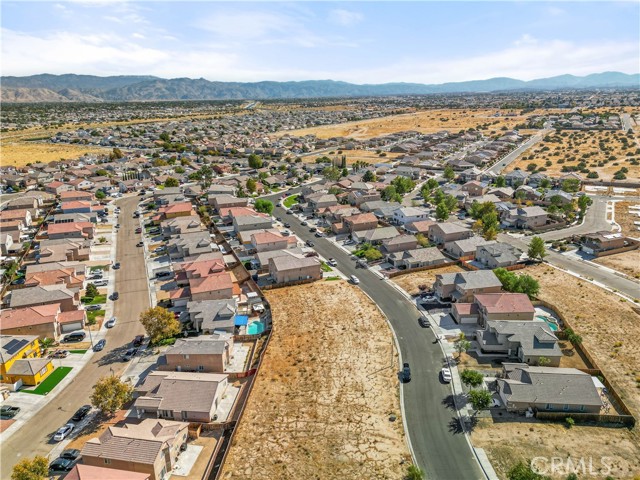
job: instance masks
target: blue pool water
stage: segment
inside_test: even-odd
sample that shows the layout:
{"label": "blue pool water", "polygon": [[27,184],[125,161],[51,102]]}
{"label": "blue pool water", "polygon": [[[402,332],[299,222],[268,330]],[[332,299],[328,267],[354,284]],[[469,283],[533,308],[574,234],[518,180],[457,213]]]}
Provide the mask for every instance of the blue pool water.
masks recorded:
{"label": "blue pool water", "polygon": [[557,331],[559,327],[557,323],[552,319],[548,317],[539,315],[535,317],[537,318],[537,319],[545,321],[548,325],[551,331]]}

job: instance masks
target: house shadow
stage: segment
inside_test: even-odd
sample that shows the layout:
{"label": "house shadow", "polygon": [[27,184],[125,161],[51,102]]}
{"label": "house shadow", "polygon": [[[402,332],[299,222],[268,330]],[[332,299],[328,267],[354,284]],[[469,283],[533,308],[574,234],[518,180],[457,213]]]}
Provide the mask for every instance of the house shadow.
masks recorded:
{"label": "house shadow", "polygon": [[123,363],[122,358],[124,354],[131,346],[129,345],[126,345],[110,350],[107,353],[94,362],[101,366],[108,365],[116,363]]}
{"label": "house shadow", "polygon": [[165,291],[172,291],[178,289],[177,284],[175,281],[171,281],[161,285],[160,290]]}

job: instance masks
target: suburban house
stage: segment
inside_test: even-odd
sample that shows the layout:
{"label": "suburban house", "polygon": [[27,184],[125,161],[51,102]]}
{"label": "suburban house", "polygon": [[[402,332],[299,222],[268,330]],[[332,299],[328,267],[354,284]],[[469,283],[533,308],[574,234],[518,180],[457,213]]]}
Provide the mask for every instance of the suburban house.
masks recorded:
{"label": "suburban house", "polygon": [[250,248],[256,252],[261,252],[294,248],[297,246],[297,240],[295,236],[283,236],[280,232],[268,231],[264,231],[262,232],[256,232],[250,235]]}
{"label": "suburban house", "polygon": [[442,265],[448,262],[447,258],[441,253],[439,249],[435,247],[423,248],[396,252],[387,256],[387,261],[397,268],[404,269],[409,269],[435,265]]}
{"label": "suburban house", "polygon": [[513,293],[501,292],[497,293],[476,294],[473,298],[473,302],[458,302],[452,305],[452,317],[459,323],[476,323],[484,328],[489,320],[534,321],[535,308],[526,294],[518,293]]}
{"label": "suburban house", "polygon": [[90,240],[80,239],[64,239],[48,240],[49,239],[40,241],[40,247],[39,254],[36,254],[36,261],[40,264],[53,263],[57,264],[61,262],[78,261],[85,261],[90,259],[90,250],[91,245]]}
{"label": "suburban house", "polygon": [[45,185],[45,192],[50,193],[54,195],[59,195],[64,192],[73,191],[73,187],[59,181],[54,181]]}
{"label": "suburban house", "polygon": [[404,225],[404,229],[408,232],[412,234],[416,234],[420,233],[426,236],[428,233],[429,228],[433,225],[438,223],[432,220],[423,220],[415,222],[410,222]]}
{"label": "suburban house", "polygon": [[171,259],[174,260],[205,253],[211,252],[211,238],[208,231],[197,231],[199,232],[182,233],[173,237],[169,241],[167,250]]}
{"label": "suburban house", "polygon": [[[0,255],[4,256],[8,256],[12,252],[14,251],[14,241],[13,237],[9,234],[4,231],[0,233]],[[19,233],[18,238],[19,240]]]}
{"label": "suburban house", "polygon": [[[178,371],[210,373],[223,373],[229,363],[233,341],[232,335],[224,335],[220,334],[205,337],[178,339],[158,360],[158,370],[165,371]],[[230,308],[230,319],[235,315],[235,308]],[[213,323],[206,328],[212,330]],[[198,330],[202,329],[200,324]]]}
{"label": "suburban house", "polygon": [[464,239],[471,237],[473,233],[471,229],[467,227],[454,223],[435,223],[429,227],[428,236],[429,240],[437,245],[441,245],[446,243]]}
{"label": "suburban house", "polygon": [[478,246],[476,252],[475,260],[487,268],[492,269],[511,266],[517,264],[521,259],[523,252],[517,248],[509,244],[498,242],[497,243],[487,244]]}
{"label": "suburban house", "polygon": [[476,197],[484,195],[488,191],[488,187],[486,183],[482,183],[476,180],[473,180],[466,183],[461,187],[461,191],[468,192],[470,197]]}
{"label": "suburban house", "polygon": [[349,233],[374,229],[378,226],[378,219],[373,213],[369,212],[348,216],[343,218],[343,222]]}
{"label": "suburban house", "polygon": [[623,234],[604,231],[582,235],[580,238],[580,249],[586,253],[592,255],[628,246],[627,239]]}
{"label": "suburban house", "polygon": [[194,329],[205,334],[212,334],[215,332],[222,332],[235,333],[235,318],[237,311],[236,299],[226,299],[224,300],[213,300],[193,301],[187,302],[187,309],[190,321]]}
{"label": "suburban house", "polygon": [[67,268],[63,269],[54,269],[46,271],[26,273],[24,286],[29,287],[49,285],[60,284],[64,285],[72,291],[78,291],[84,287],[85,274],[77,275],[74,268]]}
{"label": "suburban house", "polygon": [[60,209],[63,214],[84,213],[92,213],[92,203],[89,201],[78,200],[76,201],[66,201],[61,204]]}
{"label": "suburban house", "polygon": [[322,278],[321,262],[315,257],[300,257],[292,255],[273,257],[268,260],[270,278],[276,283],[285,283],[309,279],[318,280]]}
{"label": "suburban house", "polygon": [[235,232],[237,233],[254,230],[267,230],[272,228],[272,220],[271,216],[259,213],[255,213],[251,215],[242,216],[233,218],[233,224]]}
{"label": "suburban house", "polygon": [[29,210],[25,209],[19,209],[15,210],[6,210],[0,211],[0,228],[3,228],[3,224],[9,222],[21,221],[25,227],[30,227],[32,224],[32,216]]}
{"label": "suburban house", "polygon": [[210,274],[204,277],[194,278],[189,278],[189,288],[192,300],[196,301],[201,300],[216,300],[229,299],[236,295],[240,295],[240,290],[234,275],[229,271],[224,271]]}
{"label": "suburban house", "polygon": [[590,375],[574,368],[562,368],[531,366],[518,363],[504,363],[503,368],[503,377],[497,379],[497,390],[502,401],[508,411],[517,412],[523,412],[530,408],[536,411],[548,411],[586,413],[593,413],[598,414],[603,406],[603,402],[598,388]]}
{"label": "suburban house", "polygon": [[526,184],[530,174],[522,170],[514,170],[507,173],[504,177],[507,185],[513,188],[517,188],[518,186]]}
{"label": "suburban house", "polygon": [[11,291],[9,305],[12,309],[24,307],[32,307],[51,304],[59,304],[60,310],[64,312],[73,310],[77,310],[78,302],[78,295],[69,289],[64,285],[47,285],[28,288],[19,289]]}
{"label": "suburban house", "polygon": [[248,204],[248,198],[239,198],[229,194],[216,194],[208,196],[208,201],[209,205],[213,207],[218,213],[221,213],[223,209],[235,207],[246,207]]}
{"label": "suburban house", "polygon": [[89,222],[66,222],[64,223],[58,223],[48,224],[47,229],[47,235],[50,240],[65,239],[94,239],[95,227],[93,223]]}
{"label": "suburban house", "polygon": [[478,271],[470,271],[451,273],[437,274],[433,287],[435,294],[441,299],[450,299],[454,302],[470,302],[474,295],[482,293],[498,293],[502,291],[502,284],[492,271],[488,270],[480,270]]}
{"label": "suburban house", "polygon": [[21,381],[24,385],[32,386],[37,385],[43,381],[54,369],[53,365],[50,359],[46,358],[40,358],[40,346],[38,336],[32,335],[22,336],[0,335],[0,380],[4,383],[17,383]]}
{"label": "suburban house", "polygon": [[189,216],[182,216],[164,220],[160,224],[163,237],[166,239],[174,235],[190,233],[204,231],[199,215],[191,215]]}
{"label": "suburban house", "polygon": [[135,396],[134,407],[138,416],[152,415],[153,417],[176,421],[208,423],[214,420],[217,408],[228,385],[227,375],[218,373],[173,372],[153,371],[148,374],[142,383],[135,388],[134,392]]}
{"label": "suburban house", "polygon": [[157,215],[152,218],[156,221],[160,221],[180,217],[187,217],[195,215],[191,202],[180,202],[178,203],[172,203],[168,205],[161,207],[160,208]]}
{"label": "suburban house", "polygon": [[309,206],[314,212],[318,212],[322,211],[326,208],[338,205],[338,201],[335,195],[326,193],[318,192],[319,193],[312,194],[306,197],[307,202]]}
{"label": "suburban house", "polygon": [[164,480],[170,475],[177,461],[182,445],[186,443],[188,434],[188,423],[154,419],[144,419],[140,424],[126,423],[122,427],[110,426],[97,438],[93,438],[86,442],[82,450],[82,460],[85,465],[96,466],[149,474],[152,480]]}
{"label": "suburban house", "polygon": [[368,190],[357,190],[349,192],[347,197],[349,204],[353,205],[357,207],[366,202],[376,201],[381,199],[381,195],[378,191],[374,189]]}
{"label": "suburban house", "polygon": [[478,247],[484,245],[490,245],[496,243],[494,240],[486,240],[480,236],[473,236],[465,239],[444,243],[443,250],[453,257],[458,258],[473,256],[475,255]]}
{"label": "suburban house", "polygon": [[94,200],[94,195],[89,192],[70,190],[68,191],[64,191],[59,194],[60,201],[64,203],[64,202],[75,201],[88,201],[90,202]]}
{"label": "suburban house", "polygon": [[42,339],[47,338],[58,340],[60,334],[78,330],[83,328],[86,320],[85,310],[72,310],[65,312],[60,312],[60,304],[54,303],[38,306],[3,310],[0,314],[0,331],[2,334],[15,335],[36,335]]}
{"label": "suburban house", "polygon": [[88,465],[76,463],[71,471],[64,476],[65,480],[103,480],[107,479],[112,480],[151,480],[151,475],[144,473],[139,473],[128,471]]}
{"label": "suburban house", "polygon": [[429,211],[421,208],[413,207],[402,207],[396,209],[393,213],[392,222],[398,225],[405,225],[411,223],[428,220],[429,218]]}
{"label": "suburban house", "polygon": [[544,226],[548,220],[548,214],[542,207],[536,206],[529,207],[521,207],[513,208],[505,212],[504,213],[501,219],[504,224],[515,228],[528,229]]}
{"label": "suburban house", "polygon": [[379,245],[386,241],[388,241],[401,235],[395,227],[389,226],[390,227],[373,228],[373,229],[354,232],[352,236],[358,243],[364,242],[373,244],[374,245]]}

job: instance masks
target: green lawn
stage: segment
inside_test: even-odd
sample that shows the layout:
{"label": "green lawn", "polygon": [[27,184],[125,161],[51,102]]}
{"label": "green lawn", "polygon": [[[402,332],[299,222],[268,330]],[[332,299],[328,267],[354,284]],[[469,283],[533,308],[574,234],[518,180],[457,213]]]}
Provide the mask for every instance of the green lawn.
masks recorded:
{"label": "green lawn", "polygon": [[105,293],[100,295],[96,295],[98,296],[92,298],[91,301],[85,301],[89,298],[87,297],[83,297],[82,302],[87,305],[94,305],[107,303],[106,302],[107,297]]}
{"label": "green lawn", "polygon": [[286,208],[290,208],[293,205],[299,202],[298,195],[294,195],[289,197],[288,197],[284,200],[283,204]]}
{"label": "green lawn", "polygon": [[325,278],[325,281],[334,281],[339,280],[342,278],[338,276],[331,276],[333,277],[329,277]]}
{"label": "green lawn", "polygon": [[94,266],[90,267],[90,271],[92,272],[98,270],[107,270],[109,269],[109,265],[97,265],[99,266]]}
{"label": "green lawn", "polygon": [[72,369],[72,367],[58,367],[41,383],[33,390],[21,390],[21,392],[39,395],[45,395],[52,391],[64,378]]}
{"label": "green lawn", "polygon": [[100,316],[104,316],[105,314],[105,310],[97,310],[95,311],[87,311],[86,314],[88,323],[89,322],[95,322],[97,317]]}
{"label": "green lawn", "polygon": [[87,352],[87,350],[69,350],[70,353],[75,354],[83,354]]}
{"label": "green lawn", "polygon": [[324,262],[321,262],[321,267],[322,271],[327,272],[331,272],[332,270],[332,268]]}

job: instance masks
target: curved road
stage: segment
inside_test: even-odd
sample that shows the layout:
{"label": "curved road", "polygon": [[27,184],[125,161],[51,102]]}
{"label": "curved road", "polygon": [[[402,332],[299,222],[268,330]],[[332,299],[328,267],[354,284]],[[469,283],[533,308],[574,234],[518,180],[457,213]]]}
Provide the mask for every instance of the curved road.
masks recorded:
{"label": "curved road", "polygon": [[118,361],[120,356],[129,345],[134,336],[145,332],[138,319],[140,313],[149,306],[148,281],[146,273],[144,256],[141,249],[135,246],[140,237],[133,232],[139,224],[132,216],[137,206],[138,197],[124,197],[117,202],[121,208],[120,222],[122,226],[117,235],[117,260],[123,265],[115,274],[115,288],[120,294],[119,300],[115,302],[114,314],[118,319],[117,325],[106,333],[107,344],[104,350],[94,354],[70,384],[60,392],[20,429],[2,443],[0,478],[10,479],[12,466],[23,457],[31,457],[37,454],[46,456],[57,445],[50,440],[51,435],[60,427],[65,424],[79,407],[90,402],[89,398],[92,392],[92,387],[97,379],[110,374],[112,368],[116,375],[121,375],[129,364]]}
{"label": "curved road", "polygon": [[[427,479],[473,480],[485,478],[465,437],[460,431],[456,412],[445,405],[443,401],[452,394],[450,386],[441,382],[439,373],[445,362],[441,349],[430,329],[420,327],[416,320],[421,316],[415,305],[407,299],[397,290],[368,269],[355,269],[355,263],[346,252],[325,238],[317,238],[292,215],[287,215],[284,208],[274,207],[273,215],[290,223],[292,231],[303,241],[312,239],[315,245],[314,249],[323,257],[336,259],[340,271],[347,275],[356,275],[360,280],[360,286],[376,303],[389,319],[399,341],[402,359],[411,365],[412,381],[402,386],[407,431],[418,465],[425,470]],[[271,195],[262,197],[277,203],[279,195]],[[301,190],[295,188],[286,193],[293,194]]]}

